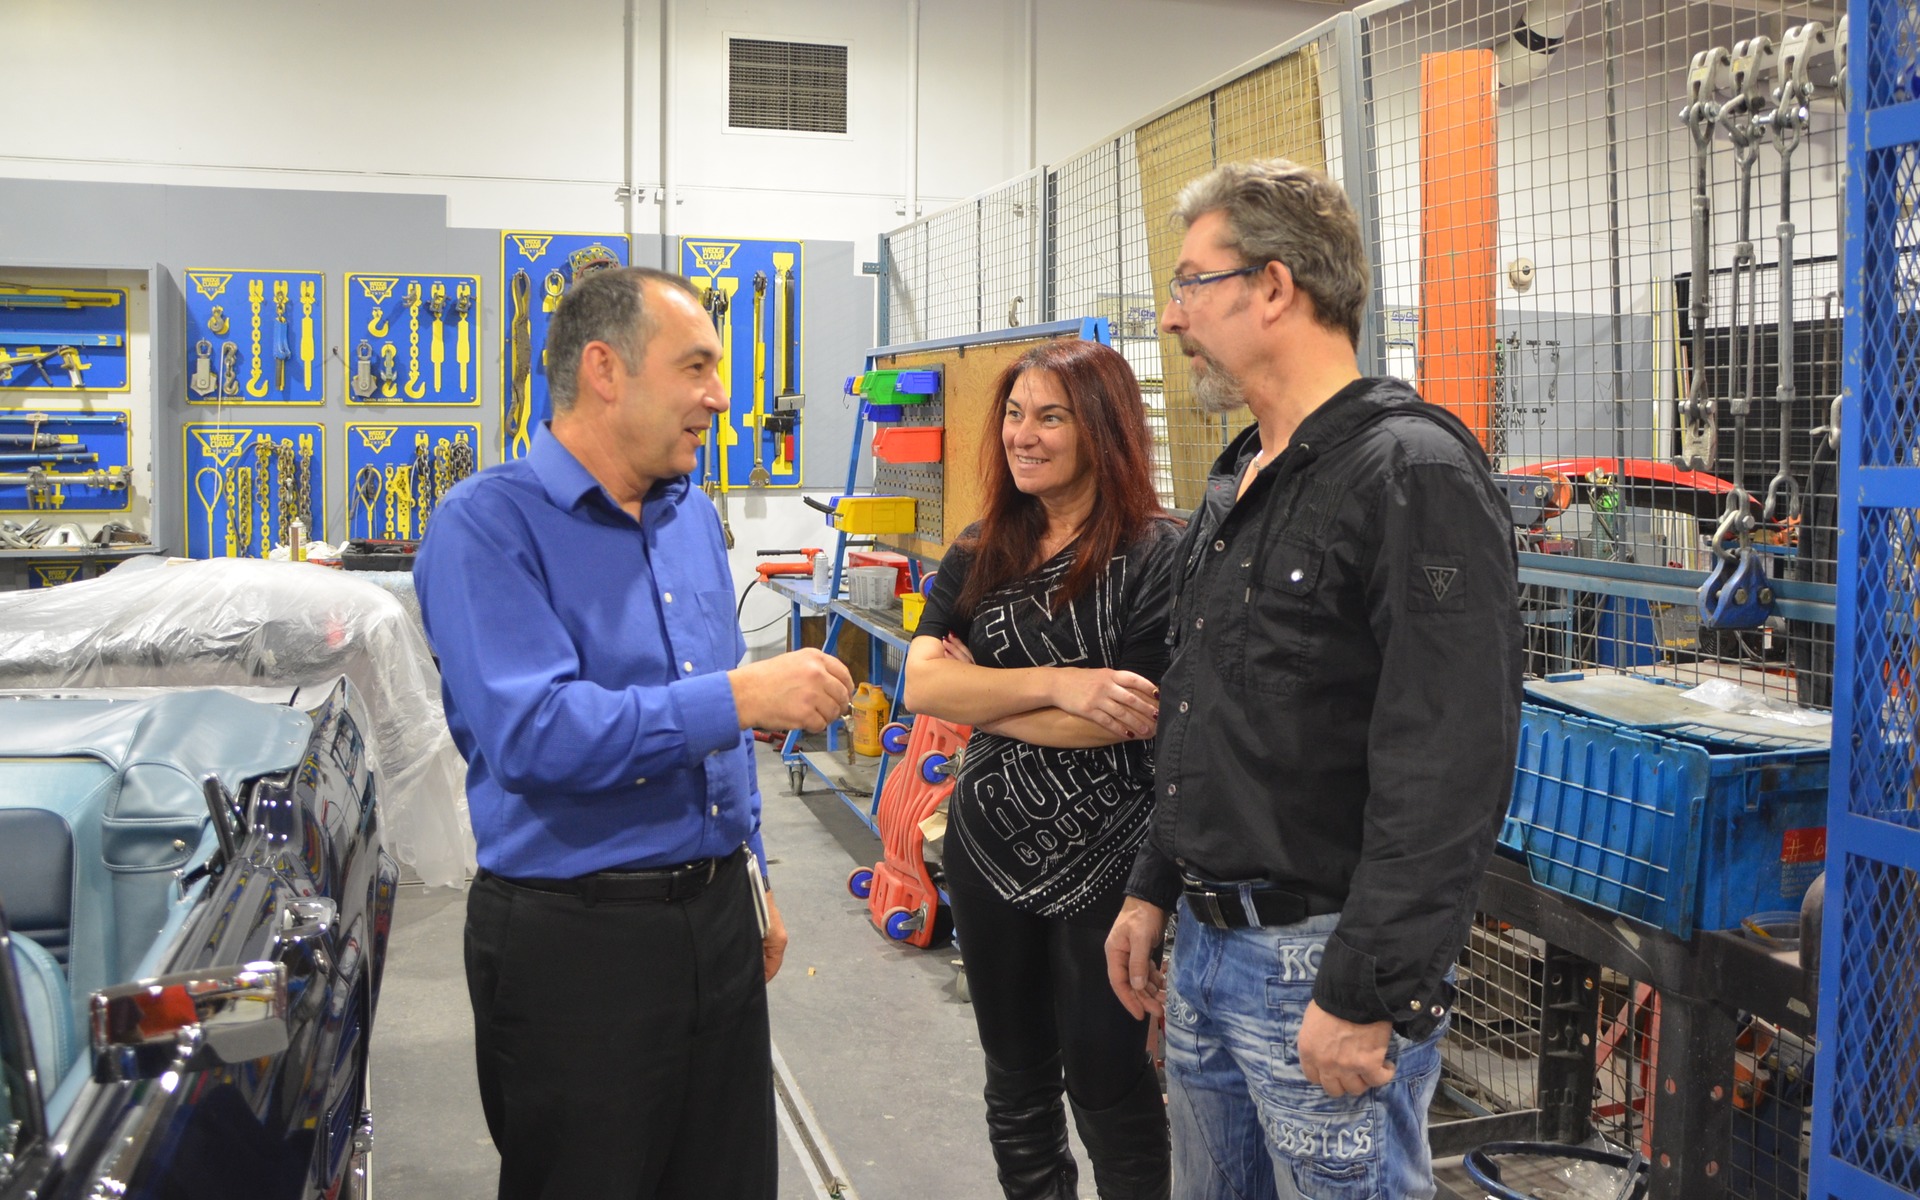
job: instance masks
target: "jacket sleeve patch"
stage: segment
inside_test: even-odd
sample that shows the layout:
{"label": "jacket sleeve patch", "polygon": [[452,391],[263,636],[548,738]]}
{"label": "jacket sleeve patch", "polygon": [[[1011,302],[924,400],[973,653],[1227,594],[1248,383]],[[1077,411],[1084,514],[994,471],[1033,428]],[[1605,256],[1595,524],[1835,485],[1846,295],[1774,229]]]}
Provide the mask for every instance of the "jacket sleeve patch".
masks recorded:
{"label": "jacket sleeve patch", "polygon": [[1411,574],[1407,587],[1409,611],[1442,612],[1465,612],[1470,591],[1467,578],[1468,572],[1462,557],[1415,553],[1412,557]]}

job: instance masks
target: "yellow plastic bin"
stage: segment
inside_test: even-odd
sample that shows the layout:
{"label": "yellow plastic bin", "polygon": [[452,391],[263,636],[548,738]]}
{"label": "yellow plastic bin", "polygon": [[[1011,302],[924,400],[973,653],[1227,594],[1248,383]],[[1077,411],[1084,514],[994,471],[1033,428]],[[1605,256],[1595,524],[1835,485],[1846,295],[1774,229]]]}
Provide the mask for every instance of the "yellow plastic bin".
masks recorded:
{"label": "yellow plastic bin", "polygon": [[877,496],[842,496],[837,499],[832,521],[836,529],[849,534],[887,534],[912,533],[916,531],[916,500],[911,497]]}
{"label": "yellow plastic bin", "polygon": [[902,627],[909,632],[915,632],[926,603],[925,596],[910,591],[899,596],[902,606]]}

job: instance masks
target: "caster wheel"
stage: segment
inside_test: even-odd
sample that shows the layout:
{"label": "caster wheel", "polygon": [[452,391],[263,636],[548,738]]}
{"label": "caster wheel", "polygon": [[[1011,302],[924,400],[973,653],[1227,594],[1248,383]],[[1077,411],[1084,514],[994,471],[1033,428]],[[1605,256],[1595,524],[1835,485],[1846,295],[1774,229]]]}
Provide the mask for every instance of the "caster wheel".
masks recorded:
{"label": "caster wheel", "polygon": [[798,796],[802,794],[806,771],[804,767],[793,766],[788,769],[789,786],[791,794]]}
{"label": "caster wheel", "polygon": [[943,769],[949,761],[949,756],[935,752],[923,756],[919,765],[919,771],[924,781],[929,784],[938,785],[947,779]]}
{"label": "caster wheel", "polygon": [[884,933],[890,940],[905,941],[913,931],[910,925],[912,914],[905,908],[898,907],[888,910],[883,917],[881,925]]}
{"label": "caster wheel", "polygon": [[919,590],[922,596],[930,598],[938,571],[924,573]]}
{"label": "caster wheel", "polygon": [[850,895],[859,900],[867,900],[871,895],[874,876],[873,869],[862,867],[853,870],[848,876],[846,885]]}
{"label": "caster wheel", "polygon": [[904,752],[907,747],[910,731],[906,724],[899,722],[892,722],[883,727],[880,734],[880,743],[885,753],[898,755]]}

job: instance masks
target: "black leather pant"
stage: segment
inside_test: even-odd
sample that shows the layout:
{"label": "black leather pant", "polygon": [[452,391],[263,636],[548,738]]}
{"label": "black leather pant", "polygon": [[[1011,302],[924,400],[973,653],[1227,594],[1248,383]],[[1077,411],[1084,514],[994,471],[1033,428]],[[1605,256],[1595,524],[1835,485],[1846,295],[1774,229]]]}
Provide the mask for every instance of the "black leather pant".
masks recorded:
{"label": "black leather pant", "polygon": [[970,873],[949,847],[950,898],[987,1070],[986,1101],[989,1136],[1008,1200],[1048,1200],[1073,1196],[1078,1171],[1068,1147],[1062,1091],[1070,1098],[1102,1200],[1163,1200],[1169,1193],[1167,1120],[1157,1078],[1146,1052],[1147,1025],[1131,1017],[1113,994],[1106,977],[1104,944],[1108,923],[1095,919],[1072,922],[1027,914],[984,889],[967,888]]}

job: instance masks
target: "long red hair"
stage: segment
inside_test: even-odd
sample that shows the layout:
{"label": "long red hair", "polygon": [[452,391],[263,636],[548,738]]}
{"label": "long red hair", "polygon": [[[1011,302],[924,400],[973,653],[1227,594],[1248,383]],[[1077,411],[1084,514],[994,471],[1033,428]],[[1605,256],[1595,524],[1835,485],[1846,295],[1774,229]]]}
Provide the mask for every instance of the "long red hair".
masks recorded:
{"label": "long red hair", "polygon": [[1095,472],[1095,504],[1077,537],[1075,562],[1053,598],[1054,611],[1089,590],[1104,572],[1110,559],[1145,532],[1150,522],[1166,515],[1152,484],[1149,435],[1139,385],[1125,358],[1110,347],[1090,340],[1057,339],[1033,348],[1005,369],[997,379],[979,455],[984,509],[973,536],[960,541],[974,555],[957,608],[970,616],[986,593],[1041,566],[1039,551],[1048,523],[1042,502],[1018,490],[1006,461],[1002,432],[1009,399],[1018,378],[1029,370],[1045,371],[1060,383],[1073,407],[1079,455]]}

